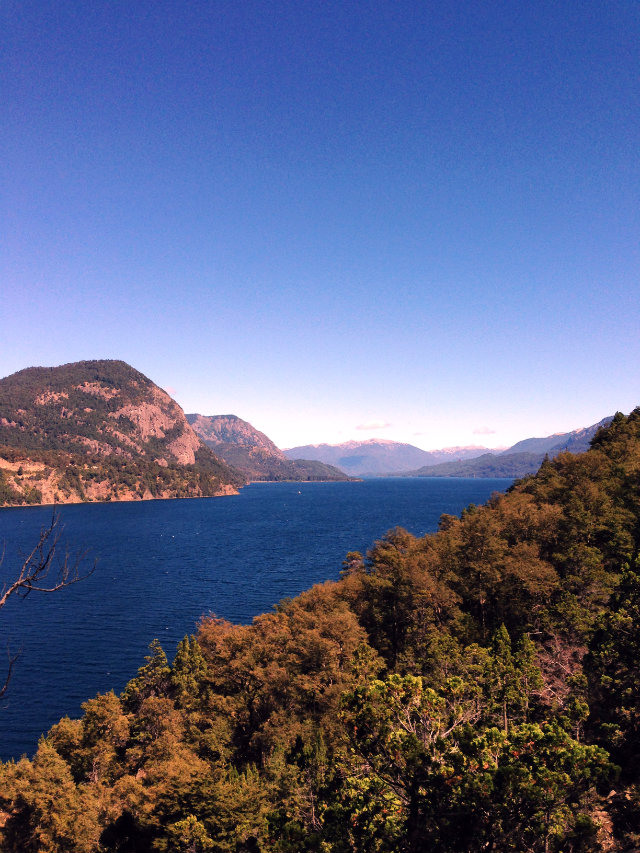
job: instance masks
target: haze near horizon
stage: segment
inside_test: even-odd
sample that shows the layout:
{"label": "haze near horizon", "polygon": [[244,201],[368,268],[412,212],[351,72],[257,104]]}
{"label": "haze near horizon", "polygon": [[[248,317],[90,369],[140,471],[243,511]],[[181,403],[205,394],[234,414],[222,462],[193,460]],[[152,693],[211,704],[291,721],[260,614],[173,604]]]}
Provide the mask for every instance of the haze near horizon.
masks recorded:
{"label": "haze near horizon", "polygon": [[523,438],[574,430],[638,405],[640,165],[639,84],[640,7],[635,3],[367,3],[218,2],[58,3],[9,0],[3,7],[5,116],[2,124],[4,196],[1,259],[3,333],[0,373],[91,358],[121,358],[167,389],[188,413],[236,414],[267,434],[279,447],[380,437],[431,449],[461,445],[508,446]]}

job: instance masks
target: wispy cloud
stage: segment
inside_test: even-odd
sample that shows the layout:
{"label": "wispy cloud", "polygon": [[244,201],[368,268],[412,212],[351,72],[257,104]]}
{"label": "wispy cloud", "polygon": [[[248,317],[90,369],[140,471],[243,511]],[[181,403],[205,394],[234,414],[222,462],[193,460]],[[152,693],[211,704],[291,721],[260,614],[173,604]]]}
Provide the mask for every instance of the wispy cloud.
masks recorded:
{"label": "wispy cloud", "polygon": [[362,430],[366,431],[373,430],[380,430],[385,429],[393,425],[390,422],[378,420],[374,421],[369,421],[364,423],[357,426],[356,427],[357,430]]}
{"label": "wispy cloud", "polygon": [[177,392],[177,389],[171,386],[167,386],[163,389],[171,396],[174,397]]}
{"label": "wispy cloud", "polygon": [[474,435],[491,435],[496,434],[497,431],[486,426],[482,426],[474,429],[473,432]]}

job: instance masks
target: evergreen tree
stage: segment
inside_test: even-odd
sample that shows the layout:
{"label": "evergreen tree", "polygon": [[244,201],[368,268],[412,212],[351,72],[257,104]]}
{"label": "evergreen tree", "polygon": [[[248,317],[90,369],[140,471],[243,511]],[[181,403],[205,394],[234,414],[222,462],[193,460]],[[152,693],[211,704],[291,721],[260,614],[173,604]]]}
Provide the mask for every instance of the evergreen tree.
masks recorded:
{"label": "evergreen tree", "polygon": [[152,696],[161,696],[165,694],[169,685],[171,672],[166,655],[158,640],[154,638],[149,647],[151,653],[144,658],[146,662],[138,671],[138,675],[128,683],[122,695],[122,703],[124,708],[129,711],[136,711],[145,699]]}

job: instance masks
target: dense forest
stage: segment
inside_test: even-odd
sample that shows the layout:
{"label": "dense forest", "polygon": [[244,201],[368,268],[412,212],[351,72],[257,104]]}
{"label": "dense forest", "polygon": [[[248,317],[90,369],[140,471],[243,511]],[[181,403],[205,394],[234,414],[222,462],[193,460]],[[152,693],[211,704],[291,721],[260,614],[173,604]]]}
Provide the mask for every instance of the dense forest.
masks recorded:
{"label": "dense forest", "polygon": [[158,642],[121,696],[110,693],[86,701],[82,720],[61,719],[41,740],[35,757],[0,765],[0,849],[6,853],[70,853],[151,851],[321,853],[455,853],[482,851],[633,851],[640,843],[640,682],[637,663],[640,650],[640,408],[597,433],[587,454],[563,453],[483,507],[469,506],[460,517],[442,516],[438,533],[417,539],[400,528],[390,532],[365,555],[347,554],[341,580],[320,585],[241,626],[210,617],[180,643],[171,665]]}

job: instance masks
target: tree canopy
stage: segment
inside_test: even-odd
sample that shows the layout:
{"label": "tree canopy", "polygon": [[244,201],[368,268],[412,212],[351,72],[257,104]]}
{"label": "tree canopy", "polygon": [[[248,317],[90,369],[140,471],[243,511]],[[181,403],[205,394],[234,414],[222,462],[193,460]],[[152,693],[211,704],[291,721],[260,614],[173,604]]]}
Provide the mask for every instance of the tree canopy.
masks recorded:
{"label": "tree canopy", "polygon": [[120,697],[111,692],[86,701],[81,720],[62,719],[41,740],[35,757],[0,765],[0,849],[7,852],[88,853],[95,851],[254,851],[340,853],[407,853],[628,851],[640,841],[640,693],[637,662],[640,645],[640,409],[597,434],[591,450],[580,456],[562,454],[482,507],[469,506],[459,517],[442,516],[439,532],[419,539],[401,529],[392,530],[365,555],[348,553],[340,581],[320,584],[242,626],[209,616],[180,644],[171,664],[158,642]]}

